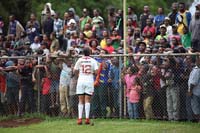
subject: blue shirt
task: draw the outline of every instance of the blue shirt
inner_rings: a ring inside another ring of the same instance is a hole
[[[6,73],[6,82],[7,88],[14,88],[19,89],[19,76],[14,72],[10,72]]]
[[[154,22],[157,28],[162,24],[165,18],[165,15],[156,15],[154,18]]]
[[[110,77],[112,80],[112,85],[114,88],[115,89],[119,89],[119,82],[120,76],[119,71],[119,67],[112,65],[110,71]]]

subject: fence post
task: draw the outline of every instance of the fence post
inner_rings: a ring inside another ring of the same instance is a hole
[[[122,118],[122,114],[123,106],[122,107],[123,104],[122,103],[123,99],[122,101],[123,95],[123,91],[122,87],[121,74],[122,62],[122,58],[123,57],[119,56],[119,72],[120,76],[119,83],[119,114],[120,118]]]
[[[40,100],[41,102],[40,95],[40,77],[41,79],[40,74],[40,69],[38,69],[37,76],[37,83],[38,97],[37,101],[38,100],[37,102],[39,103],[36,105],[38,105],[37,110],[38,113],[40,113]],[[38,65],[40,65],[42,57],[38,57]]]

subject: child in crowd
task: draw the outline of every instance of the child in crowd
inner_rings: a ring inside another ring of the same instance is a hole
[[[45,70],[45,75],[42,79],[41,85],[42,87],[42,106],[43,104],[42,109],[43,113],[47,114],[50,112],[48,112],[50,104],[50,97],[49,93],[50,94],[51,81],[50,72],[49,74],[48,70],[46,66],[44,66]]]
[[[128,110],[129,118],[133,118],[133,113],[132,109],[131,105],[132,107],[130,100],[129,101],[130,97],[130,92],[133,82],[137,75],[138,69],[137,67],[132,66],[128,68],[127,71],[127,72],[124,77],[123,76],[122,74],[122,76],[123,78],[122,78],[125,84],[126,88],[126,92],[127,102]]]
[[[131,118],[134,119],[138,119],[139,117],[139,109],[138,111],[140,98],[140,93],[142,89],[141,85],[140,84],[140,79],[139,77],[135,77],[137,78],[133,79],[133,83],[130,89],[129,101],[131,106],[132,115]]]

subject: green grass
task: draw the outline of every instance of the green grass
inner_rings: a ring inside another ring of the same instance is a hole
[[[53,118],[42,116],[40,116],[41,118],[45,119],[42,123],[38,124],[33,124],[29,126],[25,126],[16,128],[0,128],[0,133],[200,133],[200,124],[195,123],[183,122],[175,122],[155,121],[138,120],[118,119],[96,119],[91,121],[94,122],[94,126],[88,125],[79,125],[81,126],[76,125],[76,120],[74,119]],[[30,117],[33,117],[38,116],[34,115]]]

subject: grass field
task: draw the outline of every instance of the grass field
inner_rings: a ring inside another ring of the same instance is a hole
[[[14,128],[0,128],[0,133],[200,133],[200,124],[195,123],[183,122],[175,122],[155,121],[137,120],[119,119],[96,119],[91,121],[94,122],[94,126],[88,125],[79,125],[81,126],[76,125],[76,120],[74,119],[52,118],[46,118],[42,123],[30,125],[31,126],[26,126]]]

